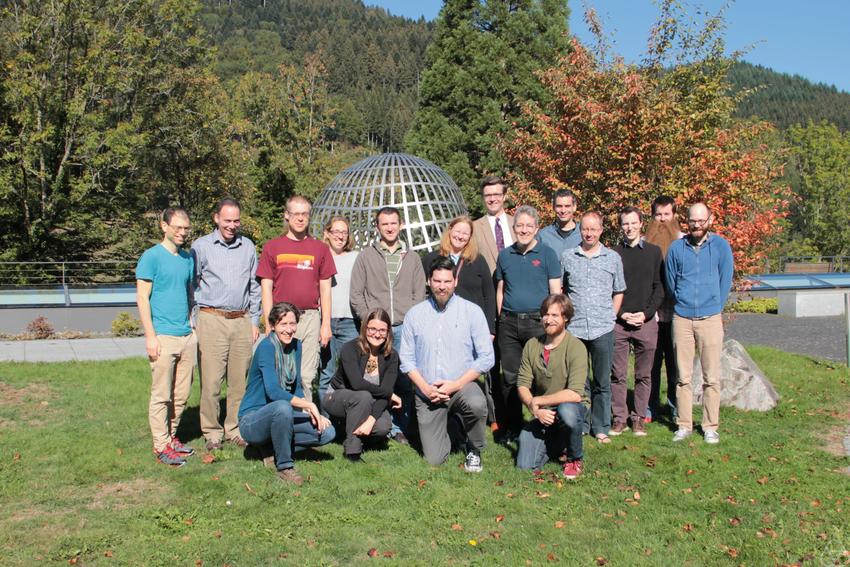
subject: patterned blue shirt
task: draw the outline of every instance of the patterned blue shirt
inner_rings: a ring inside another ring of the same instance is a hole
[[[472,369],[481,374],[488,372],[495,362],[494,352],[486,317],[479,306],[453,294],[443,311],[438,310],[435,301],[430,298],[412,307],[406,314],[399,353],[401,371],[407,373],[415,369],[423,376],[427,383],[432,384],[440,380],[453,381],[461,377],[467,370]]]
[[[568,327],[569,332],[580,339],[589,340],[597,338],[613,330],[616,317],[613,307],[613,294],[625,292],[626,286],[621,257],[614,251],[601,244],[597,253],[589,257],[582,252],[581,246],[565,251],[560,259],[564,272],[564,290],[574,305],[575,314]]]
[[[260,286],[256,279],[257,259],[255,244],[248,238],[239,234],[229,245],[222,237],[218,229],[211,233],[201,237],[192,244],[192,253],[195,259],[195,307],[209,307],[229,311],[249,310],[253,325],[258,326],[261,310],[261,299]],[[193,309],[193,316],[197,316],[197,309]]]

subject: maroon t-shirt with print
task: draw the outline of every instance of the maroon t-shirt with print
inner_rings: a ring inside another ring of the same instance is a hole
[[[273,280],[273,303],[284,301],[291,303],[300,309],[315,309],[319,307],[319,281],[332,278],[337,273],[330,249],[325,243],[310,237],[300,241],[291,239],[284,235],[266,243],[262,251],[257,271],[257,278]]]

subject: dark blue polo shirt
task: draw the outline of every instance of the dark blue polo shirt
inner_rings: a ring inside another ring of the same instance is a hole
[[[552,249],[538,241],[532,249],[524,254],[519,252],[516,243],[504,249],[499,253],[494,278],[498,281],[504,281],[502,310],[516,313],[531,312],[538,312],[543,301],[549,294],[549,279],[561,280],[563,274],[559,258]]]

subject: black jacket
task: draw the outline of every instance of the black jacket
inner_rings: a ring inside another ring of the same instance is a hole
[[[374,398],[371,414],[377,420],[386,409],[393,392],[398,373],[399,363],[398,354],[393,350],[389,356],[378,356],[378,363],[379,385],[376,386],[368,382],[363,378],[369,355],[361,352],[357,338],[344,344],[340,352],[339,361],[336,373],[331,381],[331,387],[335,390],[347,389],[357,391],[368,391]]]
[[[462,259],[459,266],[458,283],[455,291],[457,295],[479,306],[485,314],[491,335],[495,335],[496,309],[495,288],[491,272],[483,256],[479,255],[473,262],[469,263]],[[433,260],[440,255],[439,251],[432,251],[422,258],[423,268],[427,277],[429,267]]]

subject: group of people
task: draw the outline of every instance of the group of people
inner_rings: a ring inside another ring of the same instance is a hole
[[[359,463],[365,444],[376,439],[408,444],[408,435],[418,437],[424,459],[434,466],[446,462],[453,448],[463,448],[465,471],[480,472],[488,422],[498,442],[517,444],[517,467],[538,470],[551,458],[561,463],[565,478],[577,478],[583,471],[583,437],[587,434],[602,444],[627,431],[646,436],[646,423],[668,411],[678,427],[672,441],[682,441],[693,432],[691,375],[697,349],[704,374],[702,431],[706,443],[719,443],[720,358],[723,334],[720,315],[732,285],[733,260],[728,242],[710,231],[713,214],[703,202],[688,208],[687,233],[681,233],[674,199],[661,195],[652,204],[652,221],[645,232],[642,211],[630,206],[619,212],[620,241],[611,249],[600,243],[605,218],[592,210],[577,218],[578,197],[566,188],[553,194],[554,223],[541,229],[538,211],[525,204],[506,214],[507,184],[499,177],[485,177],[480,191],[487,214],[476,220],[461,215],[449,223],[436,250],[421,258],[400,237],[404,222],[398,209],[384,206],[374,215],[378,238],[357,253],[348,219],[336,215],[325,224],[321,241],[309,235],[311,204],[304,196],[289,197],[284,208],[285,234],[266,243],[258,259],[254,243],[240,232],[240,204],[232,198],[221,199],[214,214],[215,230],[186,246],[191,226],[187,213],[178,207],[164,210],[161,221],[163,242],[145,251],[137,265],[137,299],[152,375],[149,418],[156,458],[166,465],[182,466],[194,450],[179,440],[176,432],[188,398],[197,356],[201,384],[200,423],[207,451],[219,450],[225,442],[269,448],[280,479],[297,484],[304,482],[294,467],[293,452],[333,441],[339,428],[345,458]],[[634,404],[627,407],[629,353],[634,352]],[[666,365],[667,401],[660,403],[661,365]],[[222,385],[227,380],[226,415],[220,416]]]

